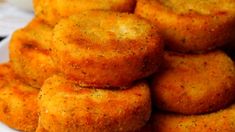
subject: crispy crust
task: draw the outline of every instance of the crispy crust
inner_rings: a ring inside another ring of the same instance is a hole
[[[40,117],[39,121],[40,129],[43,130],[42,127],[46,130],[50,132],[59,132],[63,129],[63,132],[74,132],[78,131],[85,132],[105,132],[132,131],[137,130],[143,126],[149,119],[151,112],[151,104],[150,93],[148,85],[144,82],[140,82],[125,90],[113,90],[93,89],[83,88],[79,86],[74,82],[67,80],[63,76],[56,75],[46,80],[40,92],[39,97]]]
[[[122,12],[131,12],[135,9],[136,0],[34,0],[34,4],[35,12],[36,16],[44,20],[48,23],[52,25],[56,24],[60,19],[76,14],[78,14],[86,10],[106,10]]]
[[[29,25],[22,29],[18,30],[14,33],[10,42],[10,60],[12,67],[17,75],[26,83],[29,84],[34,87],[39,88],[40,88],[44,81],[46,79],[50,76],[56,73],[56,67],[53,62],[50,56],[49,47],[52,35],[52,28],[41,22],[39,19],[35,18]]]
[[[143,19],[139,18],[134,15],[114,12],[96,11],[88,11],[61,21],[54,29],[53,44],[52,52],[54,53],[53,57],[61,72],[65,73],[69,78],[78,81],[79,85],[92,87],[93,86],[102,88],[126,86],[131,84],[132,82],[142,78],[148,76],[156,71],[161,61],[162,51],[163,47],[162,42],[157,32],[156,28]]]
[[[135,14],[143,17],[158,25],[163,36],[166,42],[167,47],[172,50],[184,52],[200,52],[205,51],[219,47],[229,42],[235,34],[235,2],[232,0],[203,1],[197,0],[184,1],[182,0],[165,0],[165,2],[157,0],[138,0],[136,9]]]
[[[215,111],[225,107],[232,102],[235,98],[235,70],[233,61],[224,53],[219,51],[215,51],[204,54],[194,55],[190,55],[170,52],[166,52],[165,57],[164,68],[162,72],[155,75],[153,79],[152,86],[153,100],[155,101],[155,105],[163,110],[186,114],[198,114],[202,113]]]
[[[43,128],[43,125],[42,127],[40,123],[39,123],[37,128],[35,132],[49,132]]]
[[[9,126],[15,129],[27,132],[34,132],[36,129],[38,121],[38,113],[37,96],[39,92],[38,90],[26,85],[21,82],[15,77],[11,68],[8,64],[1,64],[0,67],[0,120]]]
[[[235,105],[220,111],[214,113],[202,115],[188,116],[181,115],[167,114],[162,113],[154,114],[152,124],[153,129],[152,132],[234,132],[235,128]]]

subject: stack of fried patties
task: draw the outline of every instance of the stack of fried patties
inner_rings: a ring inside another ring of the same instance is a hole
[[[235,0],[229,0],[191,0],[187,1],[179,0],[138,0],[136,5],[135,14],[131,14],[135,7],[135,0],[119,0],[115,1],[105,0],[88,1],[82,0],[34,0],[34,5],[36,17],[24,28],[17,30],[12,36],[10,44],[10,63],[0,65],[0,120],[14,129],[29,132],[33,131],[42,132],[101,132],[130,131],[183,132],[187,131],[204,132],[235,132],[235,105],[233,105],[235,97],[235,72],[234,63],[226,53],[221,50],[227,44],[234,45],[235,27]],[[151,104],[151,95],[154,107],[151,120],[149,121],[152,109]],[[150,77],[151,82],[150,90],[145,78]],[[163,41],[165,41],[167,51],[163,52]]]
[[[165,42],[167,50],[164,55],[164,60],[161,71],[152,77],[151,88],[153,96],[153,104],[158,110],[154,111],[152,122],[152,131],[162,132],[235,132],[235,105],[233,105],[235,97],[235,72],[234,63],[228,55],[220,49],[227,44],[234,42],[235,34],[235,1],[231,0],[210,0],[206,1],[198,0],[191,0],[187,1],[181,0],[138,0],[135,14],[143,17],[158,25]]]
[[[9,126],[15,129],[28,132],[36,131],[39,132],[78,132],[82,131],[87,132],[136,131],[144,127],[150,118],[152,109],[150,91],[149,87],[145,78],[157,71],[162,60],[163,50],[163,44],[156,26],[148,21],[129,12],[134,10],[135,0],[110,2],[105,0],[93,2],[79,1],[61,1],[58,3],[55,1],[34,0],[36,17],[25,27],[16,31],[12,36],[10,43],[10,63],[0,65],[0,120]],[[94,9],[93,11],[84,11]]]
[[[60,73],[51,77],[44,82],[39,95],[39,100],[40,114],[38,131],[44,130],[49,132],[66,131],[72,132],[83,131],[98,131],[102,132],[121,131],[136,131],[145,125],[149,119],[151,114],[151,101],[150,90],[146,81],[141,80],[157,71],[162,56],[163,46],[155,26],[146,20],[131,14],[103,11],[86,11],[62,20],[56,25],[53,31],[53,36],[51,44],[51,55]]]

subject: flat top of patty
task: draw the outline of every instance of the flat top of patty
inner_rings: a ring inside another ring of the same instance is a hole
[[[159,0],[163,5],[171,9],[175,12],[179,14],[183,14],[193,12],[191,13],[207,14],[221,13],[232,12],[230,11],[234,12],[235,10],[235,1],[233,0]]]

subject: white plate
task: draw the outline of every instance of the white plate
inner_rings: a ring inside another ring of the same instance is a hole
[[[10,38],[9,36],[8,38],[7,38],[0,42],[0,63],[3,63],[8,62],[9,58],[8,51],[8,46]],[[10,128],[4,124],[0,122],[0,132],[19,132]]]
[[[14,5],[15,5],[15,6],[28,11],[33,11],[33,4],[32,0],[5,0]]]

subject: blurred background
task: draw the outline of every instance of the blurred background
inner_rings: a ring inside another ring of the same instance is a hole
[[[31,20],[34,15],[33,11],[33,7],[32,0],[0,0],[0,41],[9,36],[13,33],[12,32],[19,28],[23,27],[27,23]]]

